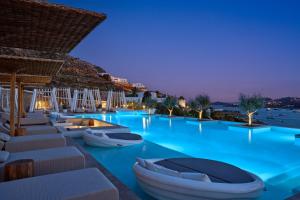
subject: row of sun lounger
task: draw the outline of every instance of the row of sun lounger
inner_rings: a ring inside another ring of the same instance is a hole
[[[9,121],[2,113],[2,119],[3,125],[2,130],[7,133],[0,133],[0,189],[1,199],[7,199],[11,200],[20,199],[72,199],[80,200],[82,199],[115,200],[119,199],[119,194],[117,189],[97,168],[86,168],[85,156],[74,146],[67,146],[66,139],[62,134],[58,134],[57,129],[49,124],[50,119],[37,120],[42,114],[32,115],[25,119],[21,122],[22,126],[26,128],[26,136],[11,137],[7,134],[9,129]],[[5,180],[5,166],[12,162],[25,159],[29,159],[33,161],[33,177],[4,182]],[[36,120],[38,125],[34,125]],[[34,120],[29,119],[34,117]]]

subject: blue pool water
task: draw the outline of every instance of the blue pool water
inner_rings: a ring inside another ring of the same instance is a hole
[[[144,137],[145,141],[143,144],[122,148],[99,148],[89,147],[84,145],[85,149],[89,152],[100,162],[124,183],[144,199],[151,199],[143,193],[136,183],[132,168],[136,157],[149,158],[185,157],[187,156],[212,159],[229,163],[256,174],[264,180],[266,185],[266,190],[260,199],[283,199],[291,195],[300,188],[300,141],[298,146],[294,138],[295,134],[300,133],[300,129],[292,129],[277,127],[271,127],[264,129],[254,131],[246,128],[241,128],[235,127],[236,123],[231,122],[217,121],[199,122],[193,119],[177,118],[168,118],[161,116],[151,116],[138,114],[122,113],[124,114],[88,115],[82,115],[78,117],[92,117],[131,128],[132,132],[137,133]]]

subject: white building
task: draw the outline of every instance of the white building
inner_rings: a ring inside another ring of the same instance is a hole
[[[159,98],[157,97],[157,93],[155,92],[150,92],[151,94],[151,99],[152,99],[160,103],[164,101],[166,99],[164,98]],[[140,99],[140,103],[141,102],[144,96],[144,93],[146,92],[139,92],[137,93],[138,97],[136,97]]]
[[[117,77],[113,76],[111,76],[111,80],[116,83],[124,84],[128,84],[128,80],[124,78]]]
[[[142,83],[132,83],[132,87],[135,87],[139,89],[144,89],[147,87]]]

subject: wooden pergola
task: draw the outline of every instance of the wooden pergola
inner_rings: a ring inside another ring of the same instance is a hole
[[[106,15],[79,9],[76,9],[64,6],[42,2],[38,2],[30,0],[4,0],[0,2],[0,8],[1,12],[0,19],[0,46],[35,50],[59,53],[68,53],[89,33],[100,23],[105,20]]]
[[[64,56],[68,53],[89,33],[107,17],[103,14],[83,10],[71,8],[65,6],[29,0],[6,0],[0,2],[0,8],[1,12],[0,19],[0,82],[6,83],[10,82],[10,134],[15,135],[15,106],[15,89],[17,84],[19,95],[19,108],[22,108],[23,86],[31,84],[43,84],[50,83],[52,76],[58,73],[64,62]],[[18,108],[18,127],[20,127],[20,117],[23,110]]]
[[[44,85],[50,83],[52,79],[52,76],[56,74],[63,64],[65,62],[62,60],[55,60],[39,58],[30,58],[26,57],[10,56],[0,55],[0,83],[10,83],[10,132],[13,136],[15,132],[15,96],[15,91],[16,85],[18,88],[18,106],[17,123],[17,127],[20,128],[20,117],[24,112],[23,107],[24,85]]]

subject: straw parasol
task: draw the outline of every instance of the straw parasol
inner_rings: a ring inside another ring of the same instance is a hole
[[[11,135],[15,134],[15,125],[14,116],[15,110],[14,105],[16,81],[19,88],[19,97],[22,97],[23,84],[44,84],[50,82],[52,76],[58,73],[64,62],[65,56],[88,34],[107,17],[105,15],[80,9],[76,9],[60,5],[47,3],[46,1],[20,0],[6,0],[0,2],[0,9],[2,13],[0,17],[0,82],[10,82],[11,91],[10,94],[10,119]],[[19,120],[22,110],[18,110],[18,125],[20,127]],[[18,98],[19,100],[18,104],[22,106],[22,98]]]

